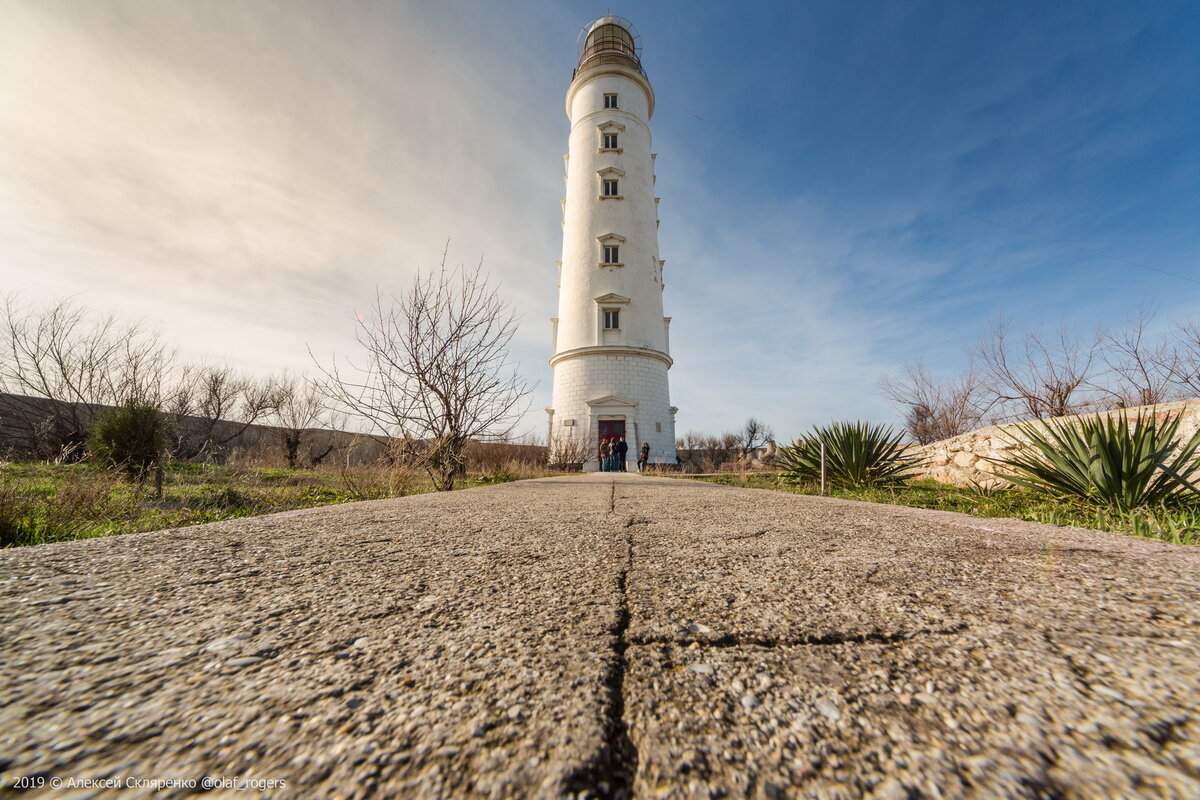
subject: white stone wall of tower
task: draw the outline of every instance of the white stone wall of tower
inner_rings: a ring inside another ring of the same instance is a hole
[[[554,369],[553,407],[556,434],[581,436],[584,429],[590,430],[593,443],[598,420],[623,416],[626,423],[627,440],[630,445],[629,460],[635,461],[641,442],[648,442],[651,446],[651,463],[675,464],[675,438],[674,419],[670,411],[667,371],[665,364],[645,358],[613,354],[571,359],[560,362]],[[637,408],[592,409],[587,405],[589,401],[609,394],[637,401]],[[560,424],[565,419],[575,419],[575,426],[568,428]]]
[[[640,443],[650,442],[653,463],[675,463],[675,430],[667,380],[669,335],[663,315],[662,276],[657,237],[658,218],[649,119],[652,113],[652,98],[643,86],[644,78],[620,66],[606,65],[581,72],[568,91],[566,112],[570,120],[563,226],[563,248],[560,277],[559,314],[554,329],[554,387],[550,418],[551,435],[588,436],[594,441],[600,419],[624,419],[630,458],[635,461]],[[602,238],[609,233],[622,237],[619,268],[602,266]],[[620,199],[602,199],[602,171],[617,168]],[[618,334],[604,333],[602,313],[606,306],[621,310],[621,330]],[[620,152],[603,151],[601,138],[605,125],[615,124]],[[618,108],[604,108],[604,94],[617,94]],[[597,298],[614,295],[629,302],[597,303]]]
[[[658,264],[657,217],[647,98],[636,81],[620,75],[603,74],[587,80],[572,96],[568,162],[558,329],[555,353],[598,344],[600,318],[594,299],[612,292],[631,299],[630,306],[622,311],[622,344],[651,348],[666,353],[667,347]],[[627,240],[620,245],[622,268],[600,268],[601,245],[597,238],[610,233],[618,234]],[[625,173],[619,179],[620,200],[600,200],[601,186],[600,170],[612,166]],[[600,125],[611,120],[625,127],[617,134],[621,153],[600,152]],[[617,93],[621,109],[603,109],[604,93]]]

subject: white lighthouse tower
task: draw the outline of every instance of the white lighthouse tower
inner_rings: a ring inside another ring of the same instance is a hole
[[[591,449],[584,469],[598,469],[595,445],[599,439],[623,436],[629,445],[627,460],[633,463],[643,442],[650,443],[650,463],[676,463],[674,418],[668,388],[670,318],[663,317],[663,261],[659,259],[657,199],[649,122],[654,110],[654,93],[640,62],[638,36],[630,21],[609,14],[583,29],[581,54],[564,102],[570,123],[569,152],[565,159],[566,196],[563,202],[563,248],[559,271],[559,311],[553,325],[553,354],[549,362],[554,373],[552,406],[547,409],[551,441],[587,442]]]

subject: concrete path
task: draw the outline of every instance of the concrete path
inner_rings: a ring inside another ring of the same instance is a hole
[[[182,797],[215,781],[219,797],[417,797],[1196,798],[1200,793],[1200,550],[1078,530],[630,475],[592,475],[335,507],[138,535],[0,552],[0,767],[6,788],[31,775],[36,787],[21,796]],[[153,790],[168,780],[196,781],[196,788]]]

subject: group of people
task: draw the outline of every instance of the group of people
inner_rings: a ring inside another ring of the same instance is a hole
[[[618,437],[601,438],[599,448],[599,459],[601,471],[626,471],[626,456],[629,448],[623,436]],[[637,463],[637,468],[639,472],[643,471],[648,464],[650,449],[649,443],[645,442],[641,446]]]

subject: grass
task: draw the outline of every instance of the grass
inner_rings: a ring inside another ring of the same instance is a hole
[[[154,498],[152,486],[139,486],[118,473],[88,464],[59,464],[44,462],[0,462],[0,547],[32,545],[201,524],[216,521],[361,500],[375,499],[433,491],[430,483],[415,476],[377,467],[361,467],[338,471],[247,468],[178,463],[166,466],[162,498]],[[516,464],[481,474],[472,474],[458,484],[462,489],[547,474]]]
[[[148,487],[139,487],[118,474],[89,464],[58,464],[43,462],[0,463],[0,547],[28,545],[185,526],[296,509],[432,491],[429,482],[374,466],[339,471],[244,468],[180,463],[167,466],[162,500],[154,499]],[[923,479],[891,488],[830,489],[828,495],[849,499],[959,512],[981,517],[1001,517],[1119,532],[1188,545],[1200,544],[1200,504],[1179,509],[1145,508],[1122,512],[1099,509],[1081,502],[1057,500],[1020,488],[997,490],[956,487]],[[731,473],[702,479],[727,485],[818,495],[817,485],[793,482],[771,475]],[[516,463],[472,475],[458,485],[468,488],[548,474]]]
[[[1120,512],[1100,508],[1081,502],[1053,499],[1022,488],[986,489],[974,487],[962,488],[927,480],[917,480],[892,488],[830,488],[826,495],[848,499],[964,513],[980,517],[1006,518],[1124,533],[1179,544],[1200,545],[1200,504],[1180,508],[1149,507]],[[809,495],[819,495],[819,487],[814,484],[793,482],[776,476],[731,474],[701,479],[725,485],[776,490]]]

